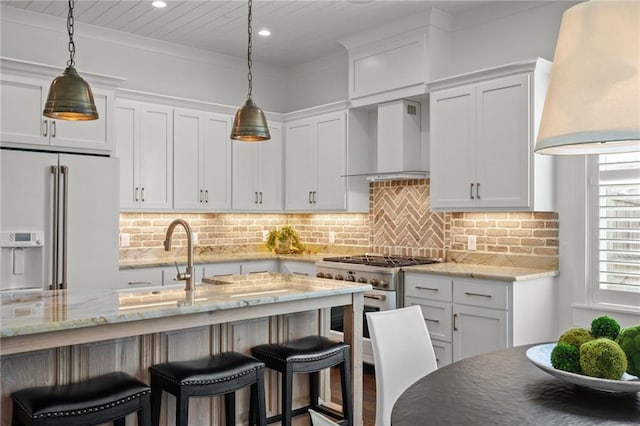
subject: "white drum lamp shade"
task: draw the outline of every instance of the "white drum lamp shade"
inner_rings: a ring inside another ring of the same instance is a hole
[[[595,154],[640,151],[640,1],[610,0],[599,0],[579,4],[567,10],[563,16],[554,57],[554,62],[535,149],[536,153],[562,155]]]

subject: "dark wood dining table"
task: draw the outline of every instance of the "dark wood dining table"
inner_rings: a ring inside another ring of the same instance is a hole
[[[406,390],[398,399],[392,411],[391,422],[392,426],[439,425],[481,425],[485,426],[504,425],[615,425],[626,424],[640,425],[640,393],[612,393],[592,390],[569,384],[540,370],[527,359],[525,352],[532,344],[488,353],[461,360],[443,367],[420,379]]]

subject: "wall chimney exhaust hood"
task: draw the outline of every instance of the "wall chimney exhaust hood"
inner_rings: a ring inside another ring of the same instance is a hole
[[[428,172],[422,170],[421,113],[421,103],[407,100],[397,100],[377,105],[377,130],[376,161],[370,166],[372,170],[366,173],[349,174],[348,177],[360,176],[370,181],[382,181],[412,179],[423,179],[428,177]]]

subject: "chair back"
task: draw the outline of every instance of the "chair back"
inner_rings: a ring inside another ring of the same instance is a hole
[[[386,426],[390,425],[392,409],[397,399],[409,386],[422,377],[437,369],[436,358],[426,324],[420,306],[413,306],[392,310],[366,313],[373,351],[375,366],[376,394],[376,426]]]

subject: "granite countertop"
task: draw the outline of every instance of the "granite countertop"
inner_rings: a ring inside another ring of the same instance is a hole
[[[505,281],[520,281],[548,277],[554,277],[559,274],[557,270],[553,270],[529,268],[504,266],[499,266],[476,264],[470,264],[449,262],[447,263],[413,266],[402,268],[406,272],[415,272],[454,276],[459,277],[489,279]]]
[[[326,253],[285,254],[276,254],[272,252],[253,252],[249,253],[208,254],[203,254],[194,256],[194,264],[207,264],[261,260],[288,260],[313,263],[331,255]],[[150,267],[173,266],[175,262],[182,263],[186,263],[186,256],[169,256],[158,258],[138,258],[120,259],[120,269],[132,269]]]
[[[371,289],[371,285],[318,279],[303,276],[274,273],[259,273],[257,274],[217,277],[212,284],[200,284],[194,292],[185,292],[183,286],[170,288],[122,290],[77,289],[46,291],[5,292],[1,295],[0,308],[0,338],[102,325],[235,308],[363,292]]]

